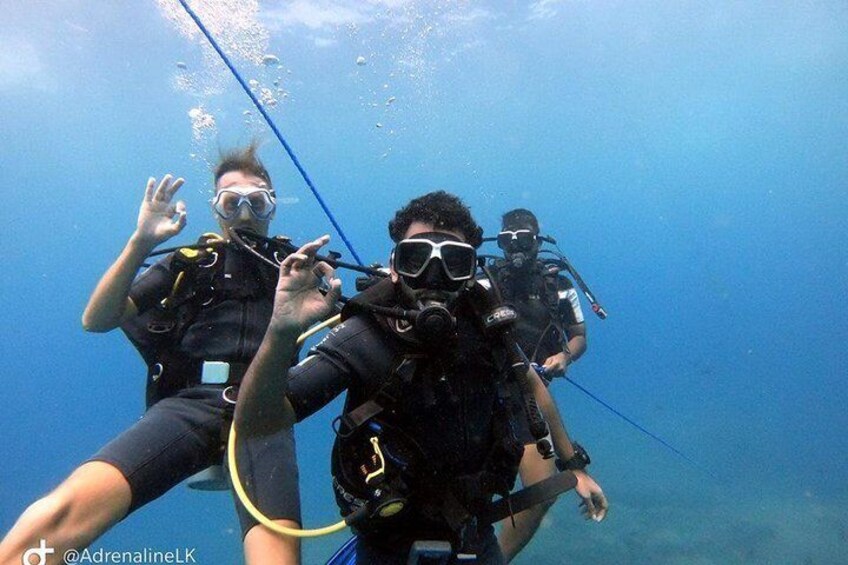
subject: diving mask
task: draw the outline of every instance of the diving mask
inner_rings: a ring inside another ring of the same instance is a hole
[[[242,205],[247,204],[248,208],[253,216],[260,220],[268,220],[276,209],[276,202],[272,193],[269,189],[263,187],[247,186],[233,186],[219,190],[211,201],[213,208],[217,214],[225,220],[231,220],[237,215]]]
[[[497,237],[497,243],[499,248],[505,251],[531,251],[536,245],[537,239],[537,235],[534,231],[527,229],[520,229],[518,230],[504,230],[499,233]]]
[[[472,279],[476,272],[476,249],[468,244],[450,239],[442,233],[435,232],[416,235],[415,237],[403,240],[396,245],[393,255],[393,268],[413,288],[452,286]]]

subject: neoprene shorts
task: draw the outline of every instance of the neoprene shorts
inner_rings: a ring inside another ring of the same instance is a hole
[[[89,460],[106,462],[119,470],[130,484],[132,497],[128,514],[156,499],[187,478],[208,467],[226,461],[222,447],[222,426],[229,424],[233,406],[222,397],[224,386],[200,386],[184,390],[155,404],[132,426],[103,447]],[[291,429],[284,429],[272,435],[247,440],[240,436],[237,457],[241,481],[253,504],[271,519],[287,519],[300,523],[301,518],[294,434]],[[243,535],[258,523],[236,499],[236,504]]]

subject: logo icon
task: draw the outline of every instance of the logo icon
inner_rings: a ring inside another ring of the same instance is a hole
[[[47,547],[46,540],[41,539],[38,547],[31,548],[24,552],[22,559],[23,565],[46,565],[47,560],[47,556],[52,554],[56,551],[51,547]],[[31,561],[32,556],[38,557],[36,562]]]

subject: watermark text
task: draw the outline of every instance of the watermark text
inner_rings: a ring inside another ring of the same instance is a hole
[[[103,548],[93,549],[87,548],[79,550],[75,549],[67,549],[62,556],[62,562],[66,565],[122,565],[126,564],[153,565],[167,564],[172,565],[190,565],[198,563],[195,547],[183,547],[164,550],[147,547],[138,550],[110,550]],[[55,549],[49,546],[46,541],[42,539],[37,547],[31,548],[23,554],[22,565],[46,565],[48,556],[56,553]]]

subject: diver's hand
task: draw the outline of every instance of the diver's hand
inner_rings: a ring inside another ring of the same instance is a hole
[[[285,258],[281,264],[272,317],[269,328],[278,334],[300,333],[314,323],[325,319],[341,296],[341,281],[335,277],[333,268],[325,262],[315,262],[315,256],[318,250],[329,242],[329,236],[325,235],[305,245]],[[321,278],[325,278],[329,284],[329,290],[323,295],[319,290]]]
[[[543,364],[543,366],[549,378],[562,377],[565,375],[568,364],[568,358],[564,352],[560,352],[547,358]]]
[[[581,510],[587,520],[591,519],[597,522],[602,521],[605,517],[609,507],[608,502],[600,486],[585,471],[575,470],[573,472],[578,481],[575,490],[582,499],[580,504]]]
[[[153,248],[179,233],[186,224],[186,206],[182,200],[172,204],[172,199],[177,191],[184,183],[184,179],[178,178],[172,182],[173,176],[167,173],[156,187],[156,178],[150,177],[147,183],[144,198],[140,208],[136,231],[133,238],[141,244]]]

